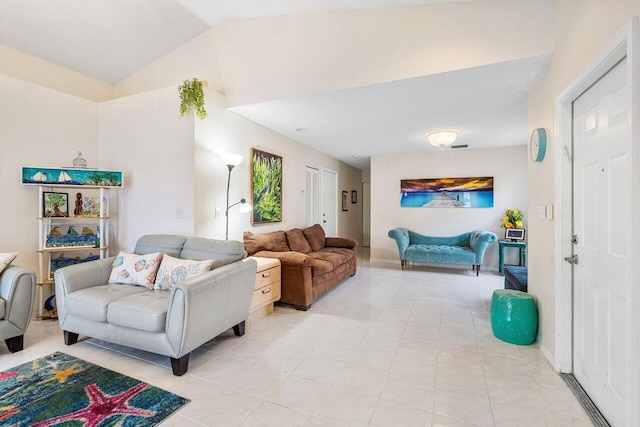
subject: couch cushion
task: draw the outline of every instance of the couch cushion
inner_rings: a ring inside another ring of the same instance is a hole
[[[5,300],[1,298],[0,299],[0,319],[3,319],[5,315]]]
[[[283,252],[290,251],[289,245],[287,245],[285,233],[284,231],[278,231],[267,233],[253,233],[246,230],[243,234],[245,248],[249,255],[252,255],[259,251],[267,250],[265,251]]]
[[[147,289],[140,286],[116,284],[108,284],[79,290],[68,295],[64,301],[65,309],[68,313],[85,319],[105,322],[107,319],[107,309],[110,303],[124,297],[136,294],[151,292]]]
[[[440,263],[461,263],[473,265],[476,261],[476,253],[469,247],[452,246],[442,245],[410,244],[405,251],[405,259],[411,261],[418,261]]]
[[[347,261],[350,260],[355,257],[355,251],[351,249],[346,248],[332,247],[325,247],[319,252],[325,252],[334,253],[342,255],[346,258]]]
[[[193,260],[214,260],[211,270],[227,264],[243,259],[246,255],[245,249],[242,242],[231,240],[221,240],[198,237],[189,237],[185,243],[179,258]]]
[[[318,223],[312,226],[304,229],[302,231],[311,248],[313,252],[319,251],[321,249],[325,246],[325,241],[326,237],[323,229]]]
[[[174,257],[179,257],[183,247],[187,239],[185,236],[175,235],[163,235],[160,234],[156,235],[145,235],[139,238],[134,249],[134,253],[139,254],[146,254],[158,252],[166,253]]]
[[[196,276],[210,270],[214,260],[197,261],[175,258],[165,254],[162,259],[160,266],[157,271],[154,289],[159,290],[171,290],[173,286],[190,277]]]
[[[312,276],[314,277],[329,273],[334,270],[334,265],[330,262],[325,260],[319,259],[314,259],[314,264],[312,267]]]
[[[157,270],[163,254],[159,252],[142,255],[120,252],[114,260],[111,274],[109,278],[109,283],[117,283],[144,286],[153,290]]]
[[[291,251],[300,252],[306,254],[311,253],[311,248],[303,233],[301,229],[295,228],[285,232],[286,237],[288,245]]]
[[[107,311],[107,323],[150,332],[165,332],[165,327],[168,304],[171,292],[167,291],[148,291],[146,292],[121,298],[109,304]]]
[[[335,267],[347,262],[347,258],[343,255],[338,253],[334,253],[327,251],[320,251],[316,252],[312,252],[307,254],[315,260],[321,260],[329,262]]]
[[[14,252],[10,253],[0,253],[0,272],[1,272],[18,256],[18,252]]]

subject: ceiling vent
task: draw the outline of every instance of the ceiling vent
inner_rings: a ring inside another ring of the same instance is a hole
[[[452,144],[451,149],[459,149],[468,148],[468,144],[460,144],[458,145],[453,145]]]

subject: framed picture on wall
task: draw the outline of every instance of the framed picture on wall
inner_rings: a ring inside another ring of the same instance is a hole
[[[342,211],[348,211],[347,204],[348,192],[346,191],[342,191]]]
[[[251,218],[251,224],[282,222],[282,157],[253,148],[251,150],[251,192],[253,211]]]
[[[351,202],[352,204],[356,204],[357,202],[357,191],[353,190],[351,192]]]

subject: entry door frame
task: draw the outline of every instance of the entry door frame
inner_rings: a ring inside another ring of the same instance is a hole
[[[631,151],[631,190],[634,195],[631,205],[633,212],[639,212],[640,185],[638,184],[640,163],[639,98],[640,59],[638,54],[639,36],[639,17],[633,17],[605,47],[574,79],[556,99],[556,140],[554,153],[555,157],[556,208],[557,220],[555,226],[555,248],[559,267],[555,269],[556,323],[556,356],[554,362],[556,370],[565,373],[573,373],[573,297],[572,266],[562,259],[572,255],[572,178],[572,103],[584,92],[594,84],[621,60],[627,58],[627,75],[630,80],[631,99],[630,124],[632,142]],[[630,336],[629,351],[632,358],[639,356],[640,331],[639,298],[638,286],[632,286],[628,297],[631,302],[630,319],[630,330],[636,333]],[[634,403],[638,401],[640,386],[640,377],[638,372],[637,363],[629,363],[629,385],[627,419],[631,426],[640,421],[638,409]],[[640,281],[638,266],[640,262],[640,249],[638,245],[638,226],[632,232],[631,282],[637,285]]]

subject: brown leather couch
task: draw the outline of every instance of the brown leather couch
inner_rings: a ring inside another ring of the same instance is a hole
[[[355,275],[357,267],[355,249],[359,243],[355,240],[346,238],[326,237],[321,225],[317,224],[304,229],[295,228],[288,231],[278,231],[267,233],[260,233],[244,232],[243,237],[246,251],[253,256],[279,259],[281,263],[281,297],[280,302],[294,307],[300,310],[307,310],[314,301],[348,277]]]

